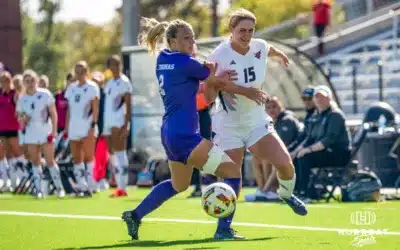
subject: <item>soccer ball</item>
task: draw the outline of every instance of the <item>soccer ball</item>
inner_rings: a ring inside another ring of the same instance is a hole
[[[235,193],[233,189],[228,185],[224,183],[218,182],[210,185],[205,188],[202,192],[202,196],[201,198],[203,210],[209,215],[215,218],[223,218],[228,216],[233,213],[236,207],[236,202],[237,198]]]

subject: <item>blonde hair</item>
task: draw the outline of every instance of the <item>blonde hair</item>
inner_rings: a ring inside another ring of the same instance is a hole
[[[23,76],[20,74],[18,74],[14,76],[12,80],[13,80],[14,88],[19,92],[23,91],[24,88],[23,83]]]
[[[229,14],[228,25],[229,28],[234,28],[243,20],[250,20],[256,23],[256,16],[251,12],[250,11],[243,8],[241,8],[234,11]]]
[[[12,78],[11,74],[7,71],[1,71],[0,74],[0,79],[3,78],[5,78],[11,82],[12,82]]]
[[[141,25],[142,31],[139,35],[138,40],[139,45],[146,46],[151,53],[155,53],[158,43],[165,42],[169,49],[170,43],[171,38],[176,38],[179,29],[184,27],[188,28],[192,30],[192,26],[188,23],[180,19],[176,19],[172,21],[167,22],[167,21],[160,22],[153,18],[142,17],[141,21]]]
[[[44,88],[48,88],[49,86],[49,79],[47,75],[41,75],[39,79],[39,82],[43,82],[45,86],[44,87]]]
[[[24,80],[28,77],[32,77],[37,83],[38,81],[38,76],[36,72],[31,69],[28,69],[24,71],[23,74],[23,80]]]

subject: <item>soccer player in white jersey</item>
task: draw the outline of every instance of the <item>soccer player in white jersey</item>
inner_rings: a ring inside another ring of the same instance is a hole
[[[244,9],[240,9],[230,14],[229,25],[231,35],[230,39],[221,43],[208,58],[209,61],[217,63],[218,67],[217,73],[225,71],[235,72],[235,79],[231,78],[236,84],[233,88],[224,90],[233,94],[235,103],[226,103],[227,110],[222,109],[222,101],[219,97],[216,102],[215,113],[213,118],[215,133],[214,142],[226,152],[235,163],[237,167],[241,168],[244,154],[247,148],[257,159],[267,160],[276,167],[280,186],[278,192],[281,199],[285,202],[299,215],[307,215],[305,204],[292,194],[295,184],[295,178],[294,167],[287,149],[273,128],[271,119],[264,113],[263,103],[253,101],[258,99],[253,97],[259,95],[265,79],[267,61],[269,57],[276,57],[282,60],[284,65],[288,67],[289,61],[286,55],[263,40],[252,38],[255,28],[256,18],[254,14]],[[233,215],[219,220],[217,232],[221,239],[232,238],[241,238],[230,230]]]
[[[57,133],[57,115],[55,107],[55,101],[52,94],[46,89],[38,88],[38,76],[33,70],[26,70],[23,75],[23,81],[25,89],[25,93],[18,101],[16,111],[20,121],[24,126],[23,140],[26,146],[31,164],[32,162],[33,181],[36,191],[35,195],[39,198],[43,197],[42,188],[42,168],[41,164],[42,154],[49,169],[50,175],[57,190],[57,194],[61,198],[66,195],[62,187],[59,169],[54,158],[54,139]]]
[[[107,66],[113,74],[113,79],[109,80],[104,90],[105,92],[105,105],[104,126],[104,130],[103,134],[106,136],[111,155],[111,161],[116,162],[116,175],[117,189],[109,197],[120,197],[127,196],[126,188],[128,181],[128,159],[126,149],[126,145],[129,132],[131,117],[131,103],[132,85],[128,78],[121,73],[122,67],[121,58],[117,55],[112,55],[107,61]]]
[[[93,163],[95,148],[95,144],[98,131],[97,126],[99,106],[99,89],[95,82],[88,79],[88,67],[86,61],[80,61],[75,66],[75,70],[76,82],[70,84],[66,91],[65,96],[68,101],[68,109],[66,121],[66,131],[68,131],[68,137],[71,142],[71,150],[74,166],[74,174],[77,182],[79,194],[81,196],[91,196],[91,191],[88,187],[93,185]]]

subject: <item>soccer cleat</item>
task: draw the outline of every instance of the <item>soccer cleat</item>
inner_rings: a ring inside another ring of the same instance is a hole
[[[201,197],[202,193],[202,191],[200,190],[195,190],[186,198],[196,198]]]
[[[245,237],[238,235],[236,231],[231,228],[226,228],[228,229],[217,229],[216,233],[214,235],[214,239],[217,240],[241,240],[245,239]]]
[[[120,197],[124,197],[128,196],[128,194],[125,190],[117,189],[108,197],[113,198]]]
[[[139,239],[138,236],[139,227],[141,223],[136,217],[136,216],[133,211],[126,211],[122,213],[122,218],[125,222],[127,226],[128,235],[130,235],[132,239],[133,240],[137,240]]]
[[[296,214],[303,216],[307,215],[308,213],[307,209],[303,201],[302,201],[292,194],[289,198],[281,198],[282,200],[283,201],[289,205]]]

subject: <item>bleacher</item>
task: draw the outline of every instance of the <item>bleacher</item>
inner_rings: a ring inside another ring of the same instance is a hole
[[[364,113],[371,103],[379,101],[379,92],[380,78],[382,78],[383,94],[383,100],[391,104],[400,113],[400,40],[398,39],[400,32],[396,33],[389,31],[366,40],[354,44],[336,52],[319,59],[317,61],[323,68],[330,77],[331,82],[336,90],[344,112],[350,114],[354,114],[354,93],[353,89],[355,84],[356,88],[357,110],[358,114]]]

